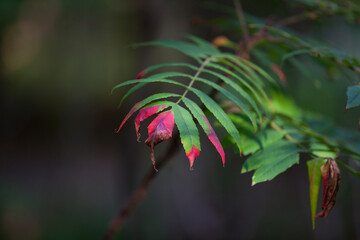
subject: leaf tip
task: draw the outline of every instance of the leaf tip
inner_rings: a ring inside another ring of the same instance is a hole
[[[187,153],[186,154],[187,158],[188,157],[190,164],[190,170],[194,170],[193,169],[194,160],[199,156],[200,152],[201,151],[197,148],[195,147],[197,146],[193,145],[191,150]]]
[[[206,117],[205,115],[201,114],[202,118],[204,119],[208,126],[208,129],[205,131],[209,139],[213,144],[220,155],[222,160],[223,166],[225,165],[225,153],[221,144],[215,132],[210,123]]]
[[[136,77],[136,79],[142,79],[146,73],[147,71],[147,69],[142,70],[141,73],[140,71]]]
[[[122,125],[120,125],[118,129],[115,129],[115,132],[118,133],[119,133],[122,127]]]

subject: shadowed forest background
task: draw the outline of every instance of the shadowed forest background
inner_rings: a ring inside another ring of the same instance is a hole
[[[201,20],[216,18],[225,14],[200,1],[92,0],[1,0],[0,5],[0,105],[1,109],[0,142],[0,238],[12,240],[23,239],[100,239],[118,210],[123,207],[151,165],[148,147],[142,143],[137,143],[133,123],[129,121],[119,135],[114,132],[131,106],[143,97],[160,89],[148,87],[131,96],[119,110],[116,106],[127,89],[121,89],[110,95],[111,88],[120,82],[133,78],[148,65],[185,58],[174,51],[155,47],[132,49],[131,44],[150,40],[171,39],[183,39],[187,32],[209,40],[222,34],[221,29],[206,24]],[[311,226],[307,169],[304,161],[269,182],[251,187],[251,174],[240,174],[242,160],[228,148],[226,167],[222,167],[216,151],[207,141],[203,141],[202,153],[195,163],[193,171],[189,171],[187,159],[182,149],[165,168],[161,169],[145,200],[129,219],[117,239],[347,239],[360,239],[360,180],[344,171],[336,204],[327,221],[319,218],[314,232]],[[295,70],[287,69],[287,89],[298,105],[323,114],[344,127],[357,132],[360,109],[345,111],[347,86],[360,78],[338,81],[326,72],[318,79],[314,77],[316,68],[309,63],[307,78]],[[319,39],[360,59],[360,21],[350,26],[342,17],[326,17],[321,21],[307,21],[291,26],[294,31]],[[255,16],[290,16],[296,13],[285,0],[258,0],[254,1],[242,1],[244,10]],[[168,144],[164,143],[155,149],[159,156]]]

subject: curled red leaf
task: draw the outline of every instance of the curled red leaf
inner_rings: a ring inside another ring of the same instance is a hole
[[[163,110],[166,108],[166,105],[164,104],[160,105],[159,105],[147,107],[141,110],[140,111],[136,117],[135,120],[135,126],[136,130],[137,140],[138,142],[140,140],[140,136],[139,129],[142,121],[146,119],[154,114]]]
[[[149,146],[150,148],[151,159],[154,166],[154,168],[157,172],[155,165],[154,146],[161,142],[162,142],[168,139],[172,136],[172,133],[174,125],[174,116],[172,112],[171,111],[167,111],[160,114],[149,124],[148,129],[148,135],[149,135],[145,142],[145,144]]]
[[[333,159],[329,159],[321,168],[321,172],[322,174],[324,187],[322,205],[322,210],[318,213],[317,213],[316,217],[320,217],[327,218],[328,215],[332,209],[335,204],[336,200],[336,195],[340,186],[341,176],[340,170],[335,160]],[[329,181],[329,177],[330,179],[331,177],[330,182]]]
[[[187,158],[188,157],[190,164],[190,170],[194,169],[193,168],[194,160],[199,156],[200,152],[200,150],[195,147],[197,146],[193,145],[191,150],[190,151],[186,153]]]

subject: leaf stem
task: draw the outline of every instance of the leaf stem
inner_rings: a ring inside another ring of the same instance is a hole
[[[117,232],[123,225],[130,215],[134,210],[137,206],[146,196],[147,191],[151,183],[157,175],[157,171],[154,171],[153,166],[148,172],[140,186],[139,186],[123,209],[119,212],[117,216],[110,225],[108,229],[102,239],[103,240],[112,240]],[[178,132],[173,135],[172,141],[166,152],[159,159],[157,165],[157,169],[162,168],[174,155],[177,152],[179,144],[179,134]]]
[[[198,77],[201,73],[204,68],[205,68],[206,64],[208,64],[214,57],[212,56],[204,60],[200,67],[193,77],[184,93],[183,94],[175,104],[178,104],[187,94],[189,90],[192,86]]]
[[[271,121],[270,124],[271,127],[275,130],[279,132],[284,134],[285,138],[289,141],[295,144],[300,148],[304,150],[304,152],[306,152],[314,156],[315,157],[319,157],[308,151],[310,150],[298,141],[289,135],[287,131],[283,129],[279,126],[273,121]]]
[[[294,143],[298,144],[298,141],[297,141],[292,137],[288,134],[288,132],[283,129],[279,126],[273,121],[271,121],[270,124],[271,127],[275,130],[281,133],[283,133],[286,139],[291,142]]]

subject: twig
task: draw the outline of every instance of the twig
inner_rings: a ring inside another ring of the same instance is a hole
[[[143,180],[142,183],[134,193],[127,204],[125,206],[118,214],[117,216],[110,225],[107,231],[101,240],[109,240],[113,239],[116,233],[123,225],[129,216],[137,206],[145,197],[150,184],[157,175],[157,173],[152,167],[148,172],[146,176]],[[157,169],[162,168],[174,155],[178,149],[179,143],[179,132],[173,135],[171,143],[166,152],[160,157],[157,165]]]
[[[242,29],[243,36],[245,41],[247,42],[250,38],[247,26],[246,27],[246,23],[243,10],[241,5],[240,0],[234,0],[234,4],[236,9],[237,16],[239,20],[240,25]]]
[[[205,59],[201,65],[199,69],[193,77],[190,82],[188,86],[183,94],[176,103],[177,104],[185,97],[189,90],[192,86],[205,67],[207,63],[208,64],[213,58],[214,57],[210,57],[206,59]]]
[[[299,143],[284,130],[277,125],[274,121],[271,121],[270,124],[271,127],[275,130],[283,134],[284,134],[285,138],[289,141],[293,143],[297,144]]]
[[[282,27],[294,24],[308,19],[314,19],[318,18],[319,12],[315,11],[311,12],[306,12],[295,15],[282,19],[278,20],[274,25],[279,26],[277,27]]]

